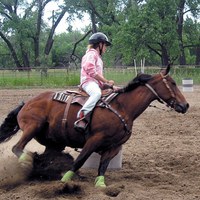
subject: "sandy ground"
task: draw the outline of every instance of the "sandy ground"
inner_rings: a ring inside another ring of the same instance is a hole
[[[0,144],[0,199],[9,200],[25,199],[28,200],[54,199],[58,200],[67,199],[73,200],[82,199],[93,200],[98,199],[105,200],[109,199],[124,200],[185,200],[200,199],[200,124],[199,120],[200,100],[200,87],[194,87],[194,92],[183,92],[190,105],[190,110],[184,115],[169,110],[159,103],[155,102],[152,104],[159,107],[159,109],[150,107],[134,122],[133,133],[129,141],[123,145],[122,154],[122,168],[118,170],[108,170],[106,174],[106,182],[108,186],[105,190],[101,190],[94,188],[94,182],[97,172],[95,169],[80,169],[81,179],[75,180],[67,186],[64,186],[59,180],[45,181],[34,180],[30,181],[25,179],[16,158],[11,151],[12,147],[20,137],[20,132],[10,140],[5,143]],[[20,101],[28,99],[46,90],[42,89],[35,89],[29,90],[0,90],[0,102],[1,108],[0,123],[5,118],[9,111],[13,109]],[[35,141],[31,141],[25,149],[41,153],[44,148]],[[72,149],[67,149],[74,157],[78,154]],[[63,187],[68,187],[65,193]]]

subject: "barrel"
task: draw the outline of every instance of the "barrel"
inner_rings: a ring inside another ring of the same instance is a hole
[[[193,92],[193,79],[191,78],[185,78],[183,79],[182,80],[182,86],[183,92]]]
[[[93,168],[98,169],[101,156],[97,153],[92,153],[92,154],[86,161],[82,167],[83,168],[91,168],[91,169]],[[122,167],[122,148],[117,155],[111,160],[108,166],[108,169],[121,169]]]

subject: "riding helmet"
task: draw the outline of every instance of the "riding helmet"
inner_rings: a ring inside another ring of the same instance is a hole
[[[92,34],[90,38],[89,39],[89,44],[96,44],[102,42],[106,44],[106,46],[110,46],[111,44],[108,39],[108,38],[105,34],[101,32],[97,32],[97,33]]]

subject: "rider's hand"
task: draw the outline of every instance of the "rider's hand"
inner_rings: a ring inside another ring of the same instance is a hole
[[[114,81],[112,80],[110,80],[106,83],[109,84],[111,86],[115,85],[114,84]]]
[[[123,89],[121,87],[117,86],[113,86],[113,91],[116,92],[121,89]]]

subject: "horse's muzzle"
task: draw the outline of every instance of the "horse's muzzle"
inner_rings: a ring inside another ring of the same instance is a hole
[[[174,106],[174,110],[179,113],[183,113],[182,114],[186,113],[189,107],[189,104],[187,103],[181,103],[177,104],[177,102]]]

